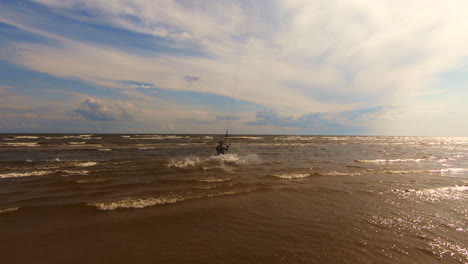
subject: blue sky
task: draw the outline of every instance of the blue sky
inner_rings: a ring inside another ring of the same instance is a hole
[[[2,0],[0,7],[0,132],[117,133],[222,133],[227,119],[232,119],[232,133],[262,134],[392,135],[437,136],[468,136],[468,108],[465,102],[468,97],[468,19],[468,2],[453,0],[442,1],[430,0],[389,1],[377,0],[273,0],[269,1],[253,0],[145,0],[135,1],[113,0]]]

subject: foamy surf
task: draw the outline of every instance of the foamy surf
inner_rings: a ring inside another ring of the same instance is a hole
[[[240,156],[236,154],[226,154],[224,155],[214,155],[204,159],[200,158],[201,157],[193,156],[185,157],[181,159],[173,159],[169,161],[166,165],[168,167],[184,168],[193,167],[199,166],[205,164],[211,164],[215,163],[219,165],[229,164],[242,165],[258,162],[258,156],[253,154],[252,155]]]
[[[243,193],[247,193],[256,190],[253,188],[248,188],[243,190],[235,190],[219,192],[211,193],[206,193],[195,195],[189,195],[185,196],[179,195],[167,195],[158,197],[142,198],[128,198],[120,200],[113,201],[97,202],[88,203],[89,206],[93,206],[100,210],[130,209],[130,208],[139,209],[159,205],[168,204],[172,204],[188,200],[208,198],[213,198],[222,196],[235,195]]]

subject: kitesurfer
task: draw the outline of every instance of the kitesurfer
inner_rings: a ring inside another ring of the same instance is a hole
[[[224,152],[227,151],[229,147],[229,145],[223,143],[225,142],[221,141],[220,141],[216,148],[217,153],[218,155],[222,155],[226,153]]]

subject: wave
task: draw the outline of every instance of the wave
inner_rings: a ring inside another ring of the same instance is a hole
[[[0,214],[5,213],[14,212],[12,211],[17,211],[17,210],[21,208],[19,207],[9,207],[11,208],[6,208],[0,209]]]
[[[204,159],[196,156],[191,156],[185,157],[181,159],[174,159],[169,161],[166,165],[167,167],[186,168],[191,167],[195,167],[204,164],[210,164],[214,163],[221,164],[231,164],[242,165],[254,163],[258,162],[259,160],[258,156],[254,154],[244,156],[240,156],[236,154],[227,154],[223,155],[214,155]]]
[[[49,174],[54,173],[51,171],[33,171],[29,172],[18,172],[6,173],[0,174],[0,178],[14,178],[23,177],[36,176],[40,176]]]
[[[83,145],[87,143],[85,142],[67,142],[67,144],[72,145]]]
[[[60,172],[63,172],[69,175],[88,175],[89,173],[89,171],[83,170],[79,171],[73,170],[64,170]]]
[[[108,210],[125,209],[136,208],[134,209],[149,207],[159,205],[168,204],[172,204],[183,201],[197,199],[207,198],[211,198],[230,195],[234,195],[253,191],[256,189],[251,188],[243,190],[236,190],[220,192],[212,193],[207,193],[195,195],[190,195],[186,196],[180,195],[166,195],[158,197],[142,198],[128,198],[120,200],[112,201],[96,202],[88,203],[89,206],[93,206],[100,210]]]
[[[202,159],[198,157],[190,156],[188,157],[186,157],[180,160],[170,160],[166,166],[168,167],[185,168],[190,167],[194,167],[201,163],[202,163]]]
[[[287,179],[297,179],[309,177],[312,175],[308,173],[294,173],[292,174],[283,174],[271,175],[278,178]]]
[[[214,183],[230,181],[233,179],[230,178],[203,178],[201,179],[197,179],[198,182],[203,182]]]
[[[360,176],[364,173],[356,172],[344,172],[330,171],[332,172],[327,172],[319,173],[320,175],[327,176]]]
[[[310,136],[282,136],[280,137],[275,137],[274,140],[293,141],[309,140],[313,140],[317,138],[318,137]]]
[[[464,168],[443,168],[445,169],[440,169],[430,170],[431,173],[451,174],[457,174],[462,173],[466,171],[468,171]]]
[[[13,138],[18,139],[37,139],[40,137],[34,136],[16,136]]]
[[[79,163],[75,164],[75,166],[80,167],[89,167],[97,165],[97,162],[81,162],[83,163]]]
[[[38,147],[39,145],[39,143],[37,142],[16,142],[12,143],[0,143],[5,146],[18,147]]]
[[[388,163],[405,162],[420,162],[428,159],[426,158],[421,158],[417,159],[382,159],[364,160],[355,160],[356,162],[361,163]]]

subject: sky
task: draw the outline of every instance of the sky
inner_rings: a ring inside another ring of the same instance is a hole
[[[443,136],[468,136],[468,15],[468,0],[268,0],[44,0],[0,0],[0,133],[87,133],[224,134],[228,119],[231,124],[230,133],[239,134]]]

